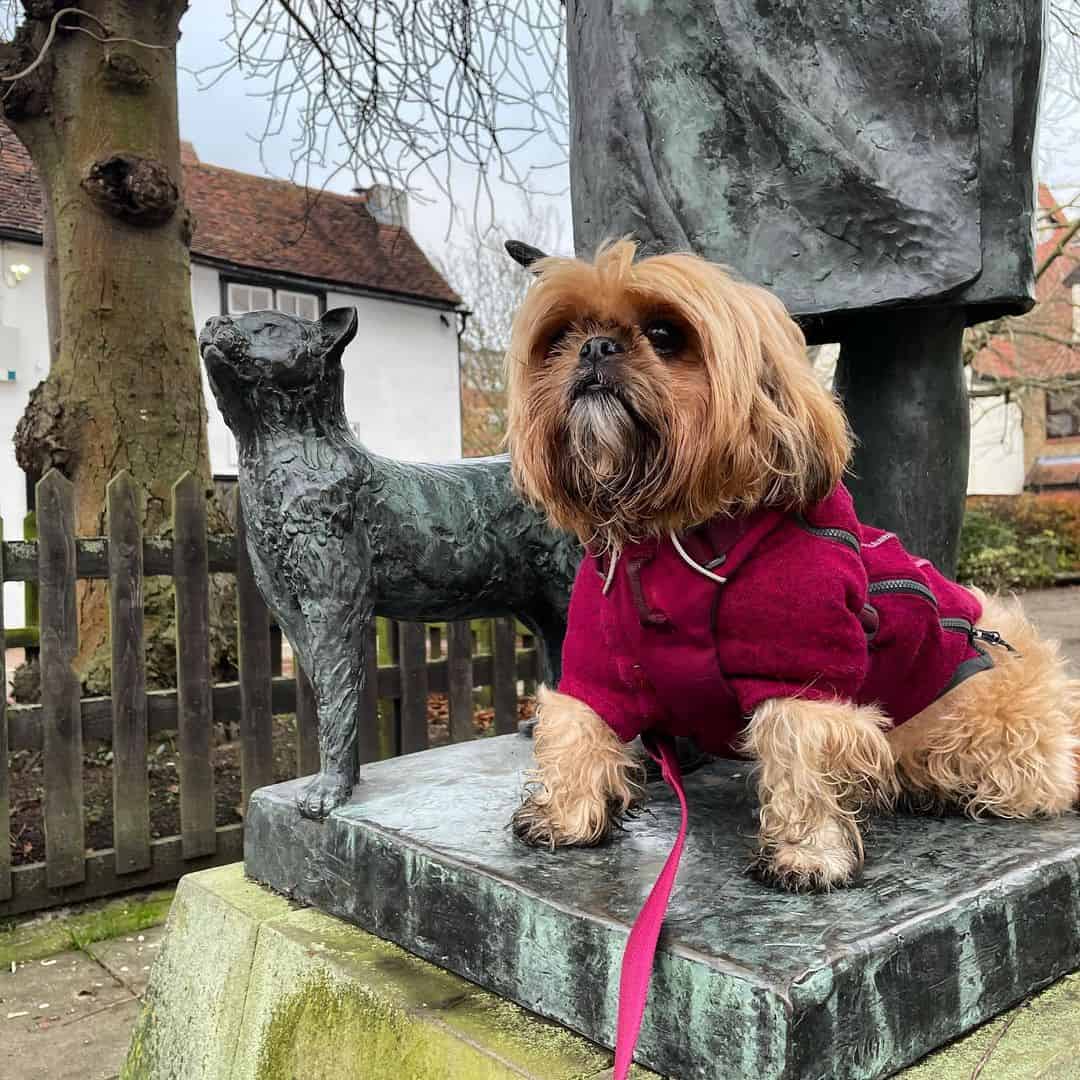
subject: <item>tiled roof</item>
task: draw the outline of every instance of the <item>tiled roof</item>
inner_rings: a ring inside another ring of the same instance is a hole
[[[0,228],[40,237],[43,219],[40,188],[37,182],[26,150],[10,131],[0,125]]]
[[[450,305],[460,304],[460,298],[424,255],[407,229],[377,223],[364,205],[364,197],[316,190],[201,163],[190,143],[183,144],[182,163],[186,201],[195,219],[192,257],[230,263],[246,269],[299,276],[327,285],[400,294]],[[42,228],[41,197],[26,150],[10,132],[0,128],[0,228],[40,236]]]

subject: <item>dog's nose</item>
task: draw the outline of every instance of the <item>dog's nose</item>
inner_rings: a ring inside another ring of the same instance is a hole
[[[579,352],[579,359],[581,363],[594,365],[614,355],[625,352],[623,346],[613,338],[606,336],[595,336],[586,340],[581,346]]]

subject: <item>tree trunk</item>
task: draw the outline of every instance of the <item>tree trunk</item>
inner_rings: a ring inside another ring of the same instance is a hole
[[[184,0],[85,0],[78,14],[63,14],[42,64],[12,86],[3,104],[7,120],[31,154],[45,195],[50,279],[47,285],[55,351],[49,377],[35,389],[15,435],[18,463],[34,477],[56,466],[75,483],[77,533],[103,535],[106,483],[124,468],[147,493],[143,524],[148,534],[168,524],[171,485],[186,470],[194,470],[210,486],[205,411],[194,332],[189,273],[190,218],[182,200],[177,103],[176,44]],[[62,4],[35,0],[3,57],[3,74],[21,70],[39,55]],[[80,602],[80,664],[84,671],[102,650],[108,628],[102,587],[84,582]],[[102,38],[127,39],[108,43],[67,27],[77,26]]]

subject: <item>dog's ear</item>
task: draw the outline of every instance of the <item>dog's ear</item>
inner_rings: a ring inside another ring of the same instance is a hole
[[[526,269],[530,269],[535,262],[548,256],[539,249],[517,240],[510,240],[505,242],[504,248],[513,260]]]
[[[324,336],[327,351],[339,356],[344,349],[355,336],[358,328],[358,319],[356,309],[352,307],[342,307],[329,310],[319,319],[319,324]]]

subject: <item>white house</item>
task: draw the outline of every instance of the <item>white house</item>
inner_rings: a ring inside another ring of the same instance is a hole
[[[274,307],[309,318],[334,307],[355,306],[361,330],[344,355],[346,414],[359,438],[375,452],[415,460],[440,460],[461,456],[461,430],[458,340],[463,314],[461,300],[424,255],[408,231],[404,199],[377,189],[349,196],[315,190],[201,163],[188,143],[183,146],[184,197],[197,223],[191,249],[193,303],[196,331],[213,315]],[[49,359],[41,236],[41,197],[25,149],[5,130],[0,143],[0,511],[6,537],[19,537],[28,505],[27,483],[14,458],[13,435],[31,389],[47,375]],[[236,475],[236,454],[232,438],[207,388],[211,466],[216,476]],[[8,626],[22,625],[21,588],[10,584],[5,591],[5,617]]]

